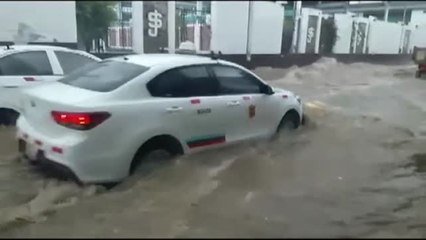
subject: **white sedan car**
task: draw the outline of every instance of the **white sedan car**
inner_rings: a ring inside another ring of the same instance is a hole
[[[74,50],[62,47],[38,45],[13,45],[0,47],[0,124],[14,124],[17,116],[21,109],[19,97],[20,90],[24,87],[31,86],[44,82],[51,81],[55,81],[70,73],[76,69],[91,63],[95,63],[100,61],[100,59],[92,55],[82,51]]]
[[[206,57],[164,54],[146,54],[114,58],[83,68],[56,82],[41,85],[25,90],[24,109],[17,123],[17,134],[20,150],[28,159],[58,168],[65,174],[71,173],[76,180],[83,183],[103,183],[118,182],[126,178],[147,155],[157,150],[164,150],[173,155],[184,154],[207,148],[234,143],[243,140],[272,136],[282,128],[296,129],[302,121],[303,112],[301,100],[293,93],[285,90],[271,87],[250,71],[234,63]]]

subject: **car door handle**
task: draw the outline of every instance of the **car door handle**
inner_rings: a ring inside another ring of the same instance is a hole
[[[236,106],[240,105],[240,102],[238,101],[229,101],[231,102],[227,102],[227,106]]]
[[[181,107],[174,106],[172,107],[166,108],[166,111],[169,112],[177,112],[182,111],[183,108]]]

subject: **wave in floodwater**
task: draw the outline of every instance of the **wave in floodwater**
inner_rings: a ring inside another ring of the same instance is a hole
[[[304,98],[310,101],[317,100],[323,95],[330,95],[339,93],[343,91],[361,90],[370,87],[381,85],[392,85],[397,83],[401,78],[406,79],[412,78],[414,73],[413,66],[411,65],[388,66],[365,63],[358,63],[346,64],[339,62],[332,58],[324,57],[310,65],[301,67],[294,66],[287,69],[282,69],[266,67],[261,67],[254,70],[257,74],[268,81],[274,86],[292,90],[300,95]]]
[[[4,203],[0,207],[0,229],[7,229],[23,223],[34,223],[46,220],[47,216],[62,208],[75,205],[81,198],[90,197],[105,191],[104,187],[92,185],[83,188],[71,182],[61,181],[53,179],[47,179],[26,162],[20,159],[16,152],[15,142],[13,137],[14,129],[5,128],[0,133],[2,141],[2,146],[9,146],[9,150],[3,149],[6,156],[1,158],[1,163],[0,178],[11,182],[9,189],[3,189],[0,203]],[[198,157],[202,156],[204,163],[211,161],[214,166],[216,159],[230,159],[241,158],[248,154],[260,154],[275,145],[274,141],[283,141],[275,139],[273,140],[255,141],[221,149],[219,154],[216,150],[191,156],[187,156],[174,160],[174,163],[162,161],[144,163],[139,172],[108,192],[111,194],[118,194],[130,190],[150,178],[158,169],[185,161],[188,163],[195,160],[199,161]],[[208,176],[213,177],[229,166],[225,164],[210,168],[209,167]],[[321,108],[312,103],[312,108],[316,109],[317,113],[321,112]],[[309,128],[314,126],[314,122],[309,122],[309,125],[305,127],[305,131]],[[24,189],[22,192],[17,192],[17,189]],[[226,162],[230,165],[234,160]],[[17,181],[10,181],[14,179]]]

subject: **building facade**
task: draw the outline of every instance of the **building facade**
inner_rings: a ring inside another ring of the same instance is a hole
[[[302,3],[303,7],[309,7],[321,10],[324,14],[347,13],[354,13],[361,17],[367,17],[371,16],[383,21],[396,23],[401,22],[406,24],[419,25],[426,24],[426,1],[310,1]]]
[[[132,23],[131,25],[132,19],[132,1],[120,1],[115,5],[114,9],[116,13],[116,17],[117,21],[110,26],[108,32],[107,50],[111,51],[118,50],[132,50]]]

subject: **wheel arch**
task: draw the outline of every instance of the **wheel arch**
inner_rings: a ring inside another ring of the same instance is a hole
[[[290,115],[293,115],[297,117],[298,127],[301,125],[302,119],[301,113],[295,108],[293,107],[289,107],[291,108],[287,109],[281,118],[279,123],[278,126],[280,125],[284,118],[285,118]]]
[[[15,125],[16,123],[17,118],[19,117],[20,113],[18,110],[12,108],[4,107],[0,107],[0,125]],[[11,119],[15,122],[10,122],[11,120]]]
[[[129,166],[130,172],[134,166],[139,163],[137,157],[139,154],[143,154],[147,153],[152,150],[159,149],[164,149],[168,151],[174,155],[181,155],[185,153],[185,149],[183,144],[179,140],[179,139],[171,134],[157,134],[141,142],[131,156],[132,156]]]

